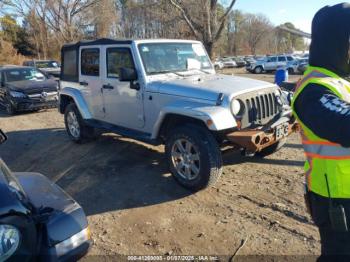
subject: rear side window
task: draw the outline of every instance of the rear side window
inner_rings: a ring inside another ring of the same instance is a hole
[[[292,57],[288,56],[287,59],[289,61],[293,61],[295,59]]]
[[[81,52],[81,73],[82,75],[91,76],[99,76],[100,74],[99,65],[100,67],[100,52],[98,48],[92,48],[88,49],[82,49]]]
[[[119,72],[120,68],[134,68],[134,64],[132,56],[129,48],[108,48],[107,51],[107,77],[110,78],[118,78],[119,76]]]
[[[62,59],[62,80],[73,81],[77,81],[78,77],[77,66],[77,53],[76,49],[72,49],[70,50],[66,50],[63,52]]]
[[[286,57],[282,56],[278,57],[278,62],[286,62]]]

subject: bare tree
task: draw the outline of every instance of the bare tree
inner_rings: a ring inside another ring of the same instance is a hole
[[[214,55],[214,45],[219,39],[225,27],[227,17],[235,4],[236,0],[232,0],[228,7],[220,13],[220,5],[217,0],[189,0],[185,1],[179,0],[170,0],[170,3],[179,11],[189,27],[195,38],[203,42],[210,56],[213,57]]]
[[[270,32],[274,29],[270,22],[268,18],[263,15],[247,14],[246,17],[245,21],[243,25],[243,30],[245,31],[247,40],[251,54],[256,54],[257,48],[258,46],[261,42],[268,34]]]

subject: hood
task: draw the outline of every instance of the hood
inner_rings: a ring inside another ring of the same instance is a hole
[[[29,80],[10,82],[6,83],[7,87],[12,90],[14,91],[18,91],[22,92],[26,94],[32,94],[46,92],[52,92],[57,91],[57,85],[58,85],[56,81],[52,79],[49,79],[41,81]]]
[[[247,78],[225,75],[200,75],[195,76],[170,79],[162,81],[155,81],[150,84],[150,89],[155,92],[172,95],[195,98],[204,100],[217,101],[218,94],[222,93],[226,96],[230,98],[244,93],[258,90],[273,86],[273,84],[266,82]]]
[[[348,53],[349,49],[350,23],[350,4],[346,3],[342,3],[334,6],[327,6],[318,11],[315,16],[312,23],[312,40],[310,48],[310,66],[322,67],[331,71],[341,76],[348,76],[350,72],[350,68],[348,63],[349,57]]]
[[[58,186],[42,175],[38,173],[33,173],[26,172],[22,173],[14,173],[33,206],[38,210],[43,208],[47,208],[52,211],[49,218],[45,222],[45,227],[50,247],[69,238],[73,235],[81,231],[87,227],[87,220],[84,212],[80,205]]]

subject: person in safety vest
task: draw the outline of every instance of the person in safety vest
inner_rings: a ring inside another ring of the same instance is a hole
[[[350,75],[349,54],[350,20],[350,3],[343,3],[337,5],[324,7],[316,13],[312,23],[312,39],[310,50],[309,66],[302,79],[298,82],[292,103],[293,112],[301,127],[301,137],[307,160],[305,164],[306,178],[306,198],[314,222],[319,229],[321,240],[321,261],[350,261],[350,117],[350,84],[345,78]]]

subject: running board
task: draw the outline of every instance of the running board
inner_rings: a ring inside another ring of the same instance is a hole
[[[133,139],[153,145],[157,146],[162,144],[160,140],[158,139],[153,139],[151,138],[151,134],[131,129],[115,125],[105,122],[102,121],[89,119],[90,120],[84,120],[85,124],[92,127],[100,129],[103,129],[107,131],[110,131],[117,134],[122,136],[125,137]]]

